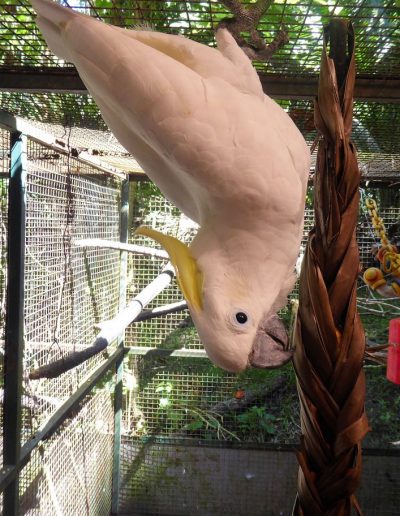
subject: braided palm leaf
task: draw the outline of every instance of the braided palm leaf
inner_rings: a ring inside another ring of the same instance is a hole
[[[315,124],[320,134],[315,183],[315,225],[310,234],[300,279],[300,301],[295,339],[296,347],[294,363],[298,380],[298,389],[301,406],[302,443],[298,456],[299,463],[298,492],[293,514],[311,516],[342,516],[351,514],[352,507],[361,512],[354,494],[359,484],[361,472],[361,441],[369,429],[364,409],[365,379],[362,367],[365,345],[364,333],[356,308],[356,284],[359,271],[359,257],[355,234],[359,201],[359,173],[355,150],[350,140],[355,73],[354,52],[354,32],[351,24],[342,20],[335,20],[326,32],[321,65],[318,94],[315,105]],[[326,51],[330,42],[330,57]]]

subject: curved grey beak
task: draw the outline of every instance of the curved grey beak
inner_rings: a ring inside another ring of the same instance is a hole
[[[252,349],[249,355],[249,362],[251,366],[258,368],[277,368],[288,362],[292,357],[293,351],[287,349],[288,343],[288,336],[285,328],[282,322],[276,314],[274,314],[263,321],[258,328]]]

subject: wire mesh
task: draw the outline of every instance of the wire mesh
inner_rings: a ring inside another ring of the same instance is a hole
[[[107,128],[93,99],[89,95],[45,94],[32,94],[12,92],[0,92],[0,103],[3,108],[14,114],[31,120],[34,126],[60,139],[68,138],[69,144],[79,152],[86,151],[120,170],[140,173],[141,169],[137,162],[117,141]],[[400,143],[399,104],[355,101],[352,138],[358,151],[359,166],[364,180],[388,182],[395,182],[400,173]],[[310,146],[315,137],[313,101],[279,100],[279,104],[285,109],[299,128]],[[315,166],[316,150],[312,158],[312,170]]]
[[[80,127],[105,131],[106,126],[93,99],[88,95],[61,94],[55,93],[33,93],[2,91],[0,94],[0,101],[2,108],[17,116],[32,120],[36,123],[39,120],[43,123],[50,125],[50,131],[52,125],[57,124],[63,127]]]
[[[4,366],[3,362],[4,352],[4,345],[6,337],[5,329],[6,317],[7,290],[8,276],[7,256],[8,256],[7,244],[8,228],[8,183],[9,155],[10,139],[8,131],[0,130],[0,149],[1,154],[0,159],[0,383],[2,388],[4,384]],[[0,428],[3,428],[3,402],[0,405]],[[0,443],[0,460],[2,460],[3,454],[3,444],[1,438]],[[1,398],[3,398],[3,391],[1,387]]]
[[[254,62],[256,69],[289,79],[294,77],[313,78],[319,71],[324,26],[335,16],[352,19],[355,27],[357,75],[369,79],[399,78],[400,19],[396,0],[373,2],[369,0],[329,0],[325,2],[276,0],[260,20],[259,29],[270,42],[281,26],[285,25],[290,41],[273,56],[269,63]],[[215,45],[214,30],[219,21],[230,14],[222,3],[209,0],[204,2],[186,1],[167,2],[142,0],[132,3],[97,0],[87,0],[67,4],[76,10],[119,26],[131,28],[147,25],[164,32],[178,33],[208,45]],[[355,103],[355,114],[353,137],[360,152],[361,169],[371,177],[385,176],[390,179],[399,172],[400,137],[399,104],[360,101]],[[10,73],[33,68],[45,72],[70,65],[52,55],[35,25],[33,11],[27,0],[8,0],[2,3],[2,15],[0,19],[0,68]],[[91,96],[67,94],[4,92],[0,93],[0,105],[14,114],[55,124],[107,129]],[[313,139],[313,102],[297,101],[282,101],[309,141]],[[109,150],[102,155],[111,164],[125,170],[137,170],[137,164],[123,152],[117,153]]]
[[[196,443],[181,443],[167,444],[156,440],[140,443],[130,440],[125,440],[122,447],[122,483],[119,515],[172,515],[176,516],[199,515],[219,516],[224,513],[239,516],[291,515],[296,491],[297,464],[294,450],[276,450],[261,448],[200,446]],[[398,483],[400,479],[398,456],[384,456],[365,454],[363,458],[363,468],[362,483],[357,495],[361,506],[369,516],[397,516],[399,499]]]
[[[276,446],[298,444],[300,437],[299,409],[295,375],[290,365],[277,371],[248,370],[240,375],[233,375],[217,369],[205,359],[190,360],[186,359],[155,359],[143,358],[138,361],[137,371],[128,368],[125,378],[135,375],[137,385],[125,383],[124,427],[123,432],[125,436],[131,436],[139,440],[158,435],[169,442],[194,439],[199,443],[219,442],[228,443],[265,443]],[[366,407],[372,430],[364,441],[364,448],[389,449],[399,448],[400,430],[398,423],[398,412],[400,408],[396,385],[387,382],[383,366],[366,365],[367,381]]]
[[[126,334],[127,343],[132,346],[140,346],[150,348],[157,347],[168,350],[181,349],[201,349],[202,347],[187,310],[130,326]],[[158,230],[177,237],[186,242],[190,242],[196,233],[196,225],[184,216],[164,198],[158,189],[151,183],[141,181],[136,183],[133,222],[133,226],[146,225]],[[400,210],[397,189],[393,188],[383,188],[363,189],[359,220],[357,228],[357,236],[362,270],[379,265],[374,258],[379,240],[375,234],[364,203],[366,196],[375,196],[378,200],[380,214],[388,229],[395,226],[400,219]],[[130,255],[130,296],[141,290],[160,272],[163,262],[156,258],[151,258],[139,255]],[[385,307],[376,315],[389,316],[388,310],[384,300],[369,290],[360,279],[359,294],[361,312],[373,316],[373,310],[380,310],[380,306]],[[309,233],[313,225],[314,218],[312,205],[313,195],[313,186],[308,191],[302,242],[296,267],[297,273],[299,273]],[[150,307],[171,303],[183,298],[175,282],[171,287],[163,291],[152,303]],[[390,303],[392,307],[392,315],[400,315],[400,302],[393,299]],[[153,240],[140,238],[140,243],[144,242],[146,246],[153,247],[158,245]],[[295,300],[298,296],[298,283],[289,297]],[[377,341],[387,337],[382,335]],[[374,339],[377,333],[373,331]],[[400,243],[400,234],[397,238]]]
[[[289,42],[275,54],[268,64],[257,63],[258,69],[271,71],[278,74],[305,75],[318,72],[322,42],[323,27],[334,15],[353,19],[357,42],[356,57],[360,64],[358,72],[366,75],[398,76],[399,23],[398,8],[394,0],[385,0],[372,3],[368,0],[329,0],[323,2],[276,0],[261,18],[258,28],[269,43],[283,24],[289,35]],[[196,2],[192,0],[169,2],[138,0],[133,4],[99,0],[73,1],[68,4],[77,11],[99,18],[108,23],[123,27],[149,26],[157,30],[178,33],[207,44],[214,44],[214,30],[220,20],[233,16],[222,3],[210,1]],[[9,0],[2,5],[0,32],[2,43],[2,65],[9,68],[24,67],[43,67],[66,66],[63,61],[53,56],[45,44],[34,22],[33,11],[26,0]]]
[[[277,372],[251,370],[238,376],[226,373],[214,366],[206,359],[172,358],[158,358],[151,354],[142,358],[130,359],[125,373],[126,387],[124,422],[124,434],[140,438],[157,435],[170,439],[194,438],[206,441],[226,441],[265,442],[279,444],[297,442],[300,435],[298,416],[299,410],[294,375],[290,366]],[[126,345],[168,350],[202,349],[196,331],[186,311],[130,326],[126,335]],[[136,184],[133,222],[133,226],[144,224],[187,241],[192,240],[195,229],[159,192],[151,183],[140,182]],[[373,416],[373,423],[379,430],[370,434],[366,445],[386,448],[399,440],[399,430],[397,425],[390,426],[396,419],[397,409],[392,403],[396,387],[386,382],[382,368],[372,368],[368,371],[369,377],[368,406]],[[360,248],[360,260],[363,269],[377,265],[372,250],[379,243],[363,205],[366,195],[378,199],[379,211],[389,229],[400,219],[396,189],[384,189],[362,190],[357,236]],[[360,279],[359,303],[368,339],[374,343],[387,343],[388,318],[400,315],[400,299],[387,301],[370,292]],[[161,267],[160,259],[131,255],[132,276],[131,291],[139,290],[155,276]],[[313,212],[312,207],[313,189],[310,187],[307,197],[303,238],[297,268],[299,272],[309,232],[313,225]],[[174,286],[166,290],[154,302],[154,306],[174,302],[180,294]],[[375,405],[374,390],[383,393],[379,408]],[[291,316],[287,308],[281,315],[287,324]],[[294,299],[298,297],[297,285],[290,297]],[[145,245],[156,245],[150,239]]]
[[[66,516],[87,515],[108,515],[111,508],[111,493],[113,458],[114,413],[111,389],[114,379],[108,378],[110,389],[105,389],[104,384],[95,389],[87,396],[77,412],[73,413],[53,436],[39,445],[33,453],[29,462],[21,472],[20,483],[20,515],[61,515]]]
[[[120,514],[163,515],[185,516],[189,515],[219,515],[223,514],[242,515],[290,514],[288,510],[295,494],[295,458],[293,453],[267,452],[261,449],[246,450],[178,444],[170,445],[155,441],[140,444],[130,441],[124,441],[122,449],[123,464]],[[275,479],[279,471],[279,490]]]
[[[120,189],[119,181],[107,179],[88,166],[69,156],[59,154],[29,140],[28,149],[28,170],[25,281],[25,340],[24,367],[26,371],[42,366],[93,344],[97,332],[95,324],[113,317],[118,310],[119,294],[119,252],[114,250],[94,249],[82,249],[74,245],[75,240],[85,238],[119,239]],[[25,393],[31,401],[29,409],[25,411],[24,434],[25,439],[71,394],[85,377],[105,358],[101,355],[97,355],[73,370],[53,379],[25,381]]]
[[[245,441],[295,442],[298,411],[294,379],[290,372],[239,377],[221,372],[206,360],[130,358],[131,365],[125,372],[125,444],[122,450],[123,468],[122,508],[139,514],[218,514],[217,499],[224,503],[218,507],[233,514],[257,514],[257,497],[266,490],[267,471],[292,479],[296,472],[285,474],[286,460],[260,452],[227,459],[228,449],[220,456],[203,453],[205,448],[177,448],[179,439],[195,438],[198,443],[241,440]],[[25,367],[29,369],[92,342],[94,335],[93,324],[115,313],[118,290],[117,251],[81,251],[72,246],[72,238],[87,237],[118,239],[118,188],[72,159],[67,159],[30,143],[31,160],[28,195],[27,272],[28,285]],[[270,41],[283,22],[291,40],[268,64],[256,63],[257,70],[281,75],[306,77],[318,73],[322,42],[322,26],[331,15],[352,16],[356,31],[358,74],[366,77],[389,78],[399,76],[399,17],[395,0],[372,2],[365,0],[314,2],[275,1],[258,26]],[[110,452],[111,443],[96,449],[101,439],[90,440],[95,410],[48,442],[25,469],[20,502],[27,514],[90,514],[107,514],[109,485],[105,479],[101,505],[89,498],[91,492],[100,492],[85,485],[95,464],[87,450],[99,449],[98,458]],[[122,27],[148,23],[158,30],[180,33],[207,44],[214,44],[213,28],[228,12],[219,2],[150,2],[139,0],[133,4],[102,2],[78,2],[80,10]],[[361,169],[371,176],[399,180],[399,105],[356,102],[353,134],[359,153]],[[43,71],[53,66],[70,66],[53,56],[40,38],[27,1],[7,0],[0,8],[1,69],[9,71],[34,67]],[[13,113],[58,124],[57,137],[70,124],[102,130],[106,129],[90,96],[0,92],[0,104]],[[58,379],[25,384],[25,438],[63,400],[98,362],[100,357]],[[128,329],[126,342],[143,347],[201,348],[186,311]],[[370,514],[394,515],[398,510],[398,469],[366,461],[367,489],[375,498],[365,498]],[[144,223],[187,239],[193,237],[193,228],[156,194],[147,204],[145,183],[138,185],[135,224]],[[383,438],[369,441],[375,446],[400,440],[390,430],[398,413],[397,392],[390,384],[380,398],[376,396],[384,382],[381,369],[368,371],[375,426]],[[108,162],[125,169],[136,170],[125,152],[94,133],[69,131],[71,145],[107,155]],[[159,260],[131,256],[131,295],[140,290],[161,270]],[[310,142],[314,139],[311,103],[286,100],[283,104]],[[370,263],[374,240],[363,218],[358,229],[362,263]],[[378,314],[367,331],[377,342],[385,341],[387,328]],[[176,287],[169,288],[153,303],[158,305],[182,298]],[[159,435],[174,444],[145,447],[137,439]],[[228,414],[235,402],[240,403],[242,393],[255,395],[254,404]],[[383,206],[380,212],[387,224],[399,217],[397,211]],[[64,492],[51,484],[63,475],[66,479]],[[276,478],[267,483],[273,490],[270,500],[277,499]],[[287,429],[283,427],[289,413],[296,414]],[[78,473],[73,484],[71,476],[74,458]],[[306,214],[306,230],[313,221],[310,210]],[[262,498],[263,513],[273,505]],[[256,477],[264,479],[259,489],[254,488]],[[236,471],[234,490],[228,481]],[[79,511],[71,502],[75,496],[79,502]],[[373,317],[369,307],[365,314],[369,321]],[[261,424],[265,427],[261,436],[256,433]],[[378,495],[385,492],[385,504]],[[232,495],[240,492],[240,501]]]
[[[196,224],[182,214],[160,194],[159,190],[150,182],[137,182],[136,186],[133,219],[133,229],[140,225],[146,225],[165,232],[186,242],[190,242],[197,230]],[[162,321],[155,319],[131,326],[126,331],[126,341],[131,345],[149,347],[159,346],[169,350],[175,347],[201,348],[198,338],[193,326],[188,318],[188,310],[163,317]],[[152,281],[160,271],[164,262],[157,259],[146,257],[141,255],[131,254],[129,267],[133,274],[129,289],[131,296],[140,291]],[[181,300],[182,296],[175,281],[171,286],[155,298],[148,308]],[[158,246],[155,242],[147,238],[140,237],[140,243],[150,247]],[[171,335],[180,323],[182,325],[175,337]],[[135,238],[135,242],[139,244],[139,238]]]

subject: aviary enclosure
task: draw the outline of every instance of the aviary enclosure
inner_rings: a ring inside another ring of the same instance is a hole
[[[291,362],[279,370],[249,370],[238,375],[223,372],[208,360],[170,272],[162,272],[167,261],[162,253],[139,253],[111,243],[139,243],[132,231],[143,223],[190,242],[197,227],[166,200],[109,132],[73,67],[55,58],[40,37],[29,2],[19,0],[2,0],[0,7],[0,131],[1,143],[0,180],[1,250],[1,404],[3,468],[0,473],[2,514],[55,515],[159,514],[164,515],[290,515],[296,498],[298,465],[295,452],[302,436],[295,374]],[[254,61],[265,91],[286,109],[312,147],[316,139],[312,102],[317,92],[324,28],[333,17],[352,19],[356,42],[356,80],[352,138],[357,148],[361,180],[357,238],[360,251],[360,273],[356,300],[369,347],[363,363],[367,380],[366,410],[371,430],[363,441],[362,483],[356,495],[365,515],[398,515],[400,496],[400,399],[398,386],[386,380],[385,367],[389,320],[400,316],[400,297],[382,297],[361,280],[367,267],[379,267],[374,257],[381,243],[374,230],[365,200],[374,198],[392,244],[400,243],[400,79],[400,38],[399,5],[395,0],[277,1],[268,5],[257,26],[269,43],[281,28],[289,40],[266,62]],[[70,7],[125,28],[143,24],[159,31],[180,34],[213,46],[215,25],[230,14],[231,2],[91,1],[69,2]],[[298,265],[302,262],[308,232],[313,224],[315,148],[305,209],[304,238]],[[289,329],[293,324],[293,308],[299,293],[296,288],[281,315]],[[160,292],[137,318],[139,304],[152,299],[142,291],[159,276],[156,288]],[[130,318],[136,318],[123,333],[119,315],[128,302]]]

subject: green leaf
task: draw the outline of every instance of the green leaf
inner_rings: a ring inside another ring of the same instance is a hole
[[[185,430],[191,431],[195,431],[203,428],[204,426],[204,422],[201,420],[197,420],[190,423],[188,424],[183,427]]]

